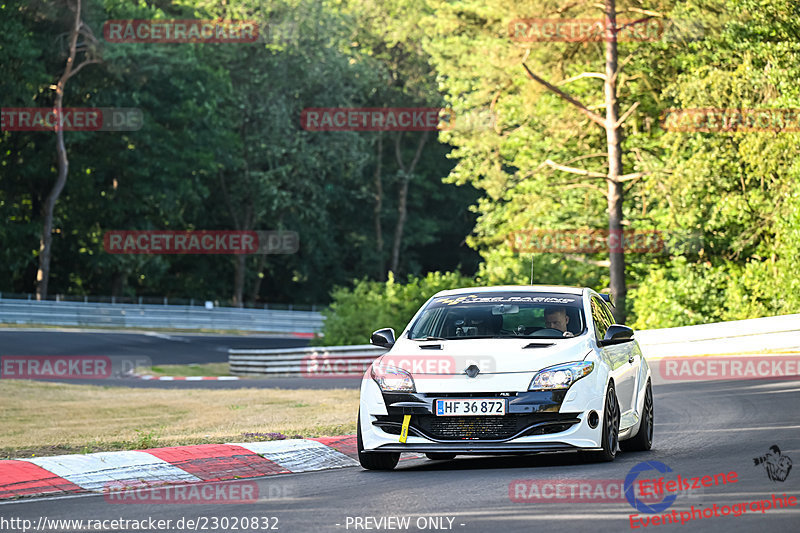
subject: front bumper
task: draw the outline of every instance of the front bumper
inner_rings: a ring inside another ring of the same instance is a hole
[[[371,451],[380,452],[434,453],[452,453],[462,455],[521,454],[572,451],[577,450],[578,447],[562,443],[543,443],[539,444],[517,443],[481,443],[473,441],[468,444],[442,443],[436,444],[403,444],[399,443],[385,444]]]
[[[600,448],[602,423],[591,429],[588,423],[588,415],[593,409],[602,417],[602,397],[595,402],[582,402],[589,407],[581,411],[560,411],[569,391],[533,391],[498,393],[389,393],[381,391],[374,382],[365,380],[362,400],[360,420],[364,449],[369,451],[434,453],[485,454],[530,453]],[[434,401],[443,398],[470,398],[502,398],[507,401],[506,416],[435,416]],[[407,440],[404,444],[399,441],[404,415],[411,415]]]

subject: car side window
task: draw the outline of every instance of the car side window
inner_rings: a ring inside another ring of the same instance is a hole
[[[617,323],[613,315],[608,304],[604,301],[602,303],[602,309],[605,316],[609,324],[609,325]]]
[[[604,312],[604,307],[602,302],[597,298],[593,297],[590,301],[592,318],[595,325],[597,339],[599,340],[603,339],[608,328],[611,324]]]

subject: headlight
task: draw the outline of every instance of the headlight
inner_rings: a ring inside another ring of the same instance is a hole
[[[388,365],[383,365],[379,363],[373,363],[371,370],[371,378],[378,384],[382,391],[393,392],[415,392],[415,386],[413,378],[409,372],[400,368]]]
[[[529,390],[551,390],[568,389],[573,383],[589,374],[593,369],[595,363],[587,361],[578,361],[549,367],[538,372],[534,377],[529,387]]]

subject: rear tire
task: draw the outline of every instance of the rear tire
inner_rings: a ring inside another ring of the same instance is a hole
[[[613,383],[609,383],[607,391],[603,417],[602,446],[602,450],[594,452],[586,452],[586,455],[589,460],[596,462],[609,462],[615,459],[619,442],[619,432],[620,414],[619,405],[617,400]]]
[[[386,471],[393,470],[398,463],[400,456],[400,452],[381,453],[371,452],[365,452],[363,449],[363,443],[360,422],[360,409],[357,424],[357,445],[359,462],[364,469],[371,470],[381,470]]]
[[[434,453],[426,453],[425,455],[428,459],[433,460],[451,460],[456,457],[456,453],[450,453],[436,452]]]
[[[652,447],[654,420],[653,398],[651,382],[648,380],[639,430],[635,436],[627,440],[619,442],[621,451],[649,451]]]

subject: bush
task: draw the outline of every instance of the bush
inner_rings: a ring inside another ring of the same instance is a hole
[[[396,282],[391,272],[386,282],[371,281],[364,279],[356,281],[352,288],[336,287],[332,292],[332,304],[323,313],[326,317],[323,332],[324,336],[313,341],[317,345],[347,345],[368,343],[371,332],[384,327],[392,327],[398,335],[406,326],[420,306],[434,294],[442,290],[476,286],[478,282],[455,272],[432,272],[423,277],[409,276],[405,284]]]

